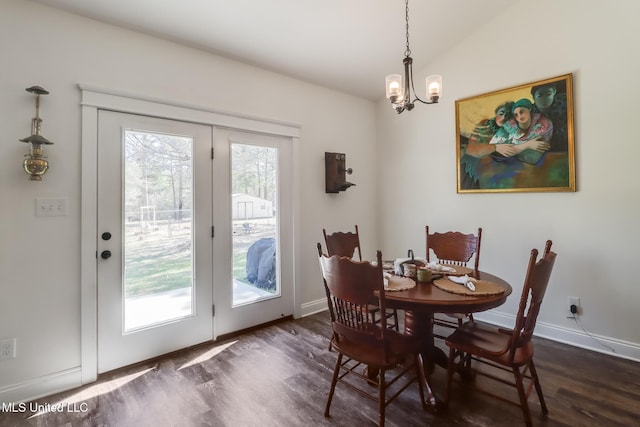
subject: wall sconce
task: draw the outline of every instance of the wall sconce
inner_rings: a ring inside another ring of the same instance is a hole
[[[26,157],[23,163],[23,167],[25,172],[30,175],[28,180],[37,181],[42,181],[42,177],[48,169],[48,162],[43,154],[42,145],[50,145],[54,143],[48,140],[40,134],[42,120],[39,116],[40,95],[46,95],[50,93],[40,86],[31,86],[25,90],[36,95],[36,115],[32,120],[31,135],[18,141],[31,143],[30,153],[24,156]]]
[[[326,193],[338,193],[356,185],[346,181],[346,174],[350,174],[353,172],[351,168],[346,169],[345,165],[346,155],[342,153],[333,153],[325,152],[325,173]]]

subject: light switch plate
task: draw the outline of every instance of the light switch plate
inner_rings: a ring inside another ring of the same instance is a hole
[[[67,198],[61,197],[56,197],[54,198],[36,198],[36,210],[35,214],[40,217],[45,216],[67,216]]]
[[[0,360],[7,359],[12,359],[16,357],[16,338],[12,338],[8,339],[0,340]]]

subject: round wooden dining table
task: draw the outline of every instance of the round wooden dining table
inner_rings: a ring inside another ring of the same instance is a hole
[[[502,305],[513,290],[508,282],[501,278],[486,272],[480,271],[469,276],[491,282],[502,288],[503,292],[492,295],[464,295],[445,291],[439,288],[431,282],[417,282],[416,286],[408,290],[384,292],[388,308],[401,309],[405,311],[405,333],[419,337],[421,344],[421,354],[427,369],[427,378],[424,379],[430,396],[427,403],[431,405],[437,406],[437,401],[428,382],[428,377],[435,364],[446,367],[448,363],[448,356],[434,344],[433,327],[433,313],[473,313],[485,311]]]

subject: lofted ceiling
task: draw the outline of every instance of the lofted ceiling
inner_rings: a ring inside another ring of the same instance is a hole
[[[401,0],[108,0],[31,0],[100,21],[144,33],[257,66],[302,80],[372,100],[384,97],[384,79],[387,74],[401,73],[406,41],[405,34],[405,3]],[[411,0],[409,4],[410,45],[416,73],[416,90],[427,74],[440,74],[439,70],[429,68],[429,62],[471,34],[511,4],[514,0]],[[442,79],[446,93],[446,75]]]

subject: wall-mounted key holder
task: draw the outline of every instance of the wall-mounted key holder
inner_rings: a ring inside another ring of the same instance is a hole
[[[346,181],[346,174],[352,174],[352,168],[346,168],[346,155],[343,153],[335,153],[325,152],[325,167],[326,189],[326,193],[340,193],[338,192],[343,191],[356,184]]]

